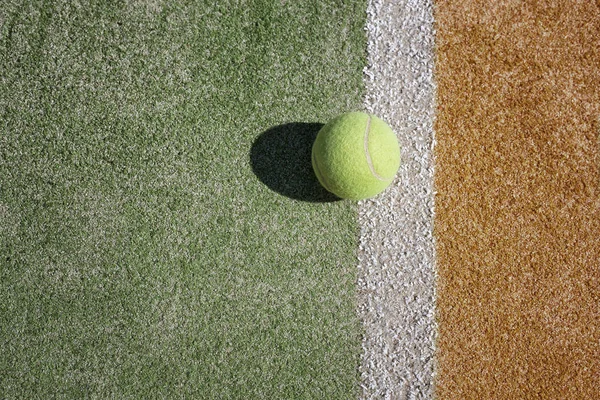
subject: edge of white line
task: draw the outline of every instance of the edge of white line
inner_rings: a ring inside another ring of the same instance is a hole
[[[363,73],[366,92],[364,106],[367,112],[378,116],[388,123],[397,135],[401,146],[401,167],[391,187],[376,198],[359,202],[360,238],[358,256],[358,274],[359,316],[363,325],[363,351],[360,368],[362,399],[431,399],[434,395],[436,323],[435,316],[435,246],[433,234],[434,199],[433,174],[434,167],[433,150],[435,139],[433,130],[435,101],[435,83],[433,77],[434,45],[433,0],[368,0],[367,16],[368,64]]]

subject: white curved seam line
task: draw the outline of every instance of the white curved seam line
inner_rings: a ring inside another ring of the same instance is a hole
[[[386,181],[388,180],[382,177],[375,171],[371,158],[368,147],[368,137],[370,129],[371,119],[371,115],[368,115],[368,118],[365,132],[364,137],[364,148],[366,156],[366,160],[372,174],[375,178],[381,181]]]

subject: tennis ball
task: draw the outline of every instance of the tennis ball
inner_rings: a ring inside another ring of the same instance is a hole
[[[396,136],[388,125],[376,116],[361,112],[352,112],[338,116],[322,127],[317,136],[312,148],[312,166],[319,181],[324,188],[341,198],[355,200],[373,197],[386,189],[392,182],[398,170],[400,162],[400,149]]]

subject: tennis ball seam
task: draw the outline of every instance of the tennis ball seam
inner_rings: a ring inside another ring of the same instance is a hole
[[[376,171],[373,164],[368,147],[368,142],[371,123],[372,116],[368,113],[368,117],[364,137],[364,147],[366,158],[367,163],[369,167],[371,173],[377,180],[387,182],[385,181],[389,181],[389,178],[385,178],[379,175]]]

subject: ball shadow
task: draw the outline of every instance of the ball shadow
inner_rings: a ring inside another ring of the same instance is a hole
[[[340,199],[322,187],[315,176],[311,162],[311,150],[317,135],[323,124],[317,123],[290,123],[273,127],[262,133],[253,143],[250,153],[250,160],[253,171],[260,181],[274,191],[290,198],[310,202],[332,202]]]

